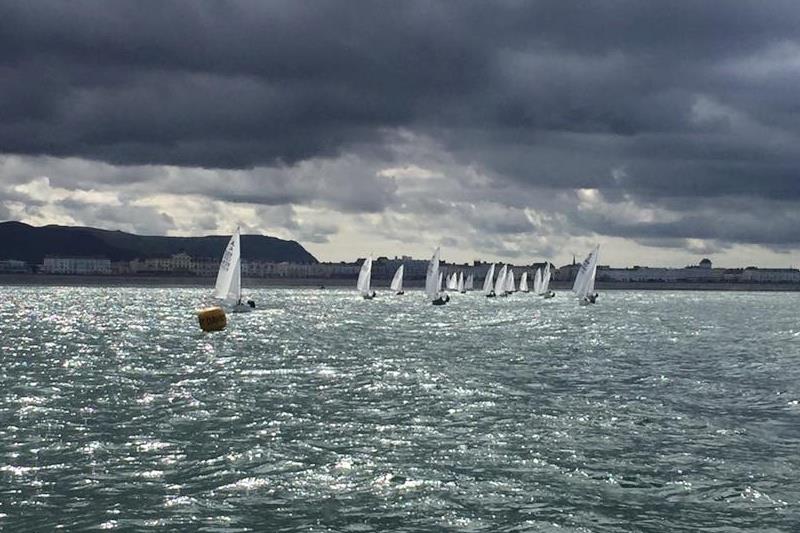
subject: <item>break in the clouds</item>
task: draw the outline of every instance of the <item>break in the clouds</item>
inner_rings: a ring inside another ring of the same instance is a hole
[[[427,254],[432,245],[443,244],[453,258],[565,259],[600,241],[607,261],[682,264],[709,253],[731,264],[789,264],[800,250],[800,133],[798,85],[800,81],[800,8],[795,1],[524,2],[3,2],[0,8],[0,216],[33,222],[86,224],[149,233],[210,233],[227,231],[234,225],[299,240],[323,258],[338,259],[371,252]]]

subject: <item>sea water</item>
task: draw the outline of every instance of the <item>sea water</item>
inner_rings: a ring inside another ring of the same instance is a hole
[[[252,314],[230,315],[227,331],[201,333],[193,311],[207,300],[209,289],[0,287],[0,530],[12,532],[115,529],[127,531],[654,531],[797,531],[800,526],[800,321],[796,293],[606,292],[595,306],[582,307],[564,291],[550,301],[526,293],[488,300],[478,293],[454,294],[448,306],[432,307],[417,290],[399,298],[385,291],[369,302],[350,290],[270,289],[247,291],[260,306]]]

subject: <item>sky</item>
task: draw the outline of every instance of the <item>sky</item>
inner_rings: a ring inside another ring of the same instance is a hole
[[[436,245],[446,260],[552,261],[561,265],[601,244],[601,264],[683,266],[709,256],[717,266],[800,267],[800,3],[794,1],[548,1],[438,2],[432,1],[102,2],[0,2],[0,220],[92,226],[155,235],[228,234],[235,228],[297,240],[321,260],[345,260],[372,255],[429,257]]]

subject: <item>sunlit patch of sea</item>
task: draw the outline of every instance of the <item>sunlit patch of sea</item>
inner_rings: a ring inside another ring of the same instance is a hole
[[[432,307],[417,290],[398,298],[386,291],[370,302],[347,290],[269,289],[249,291],[260,304],[256,313],[232,315],[226,332],[200,333],[192,311],[208,299],[207,289],[0,287],[0,530],[19,532],[56,530],[359,531],[794,531],[800,518],[800,333],[794,293],[607,292],[596,306],[580,307],[565,292],[548,301],[524,293],[490,300],[475,293],[457,295],[445,307]]]

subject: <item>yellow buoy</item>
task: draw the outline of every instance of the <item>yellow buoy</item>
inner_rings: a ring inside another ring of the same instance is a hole
[[[220,307],[210,307],[198,310],[198,319],[200,327],[203,331],[209,332],[214,331],[221,331],[226,327],[227,321],[225,311]]]

